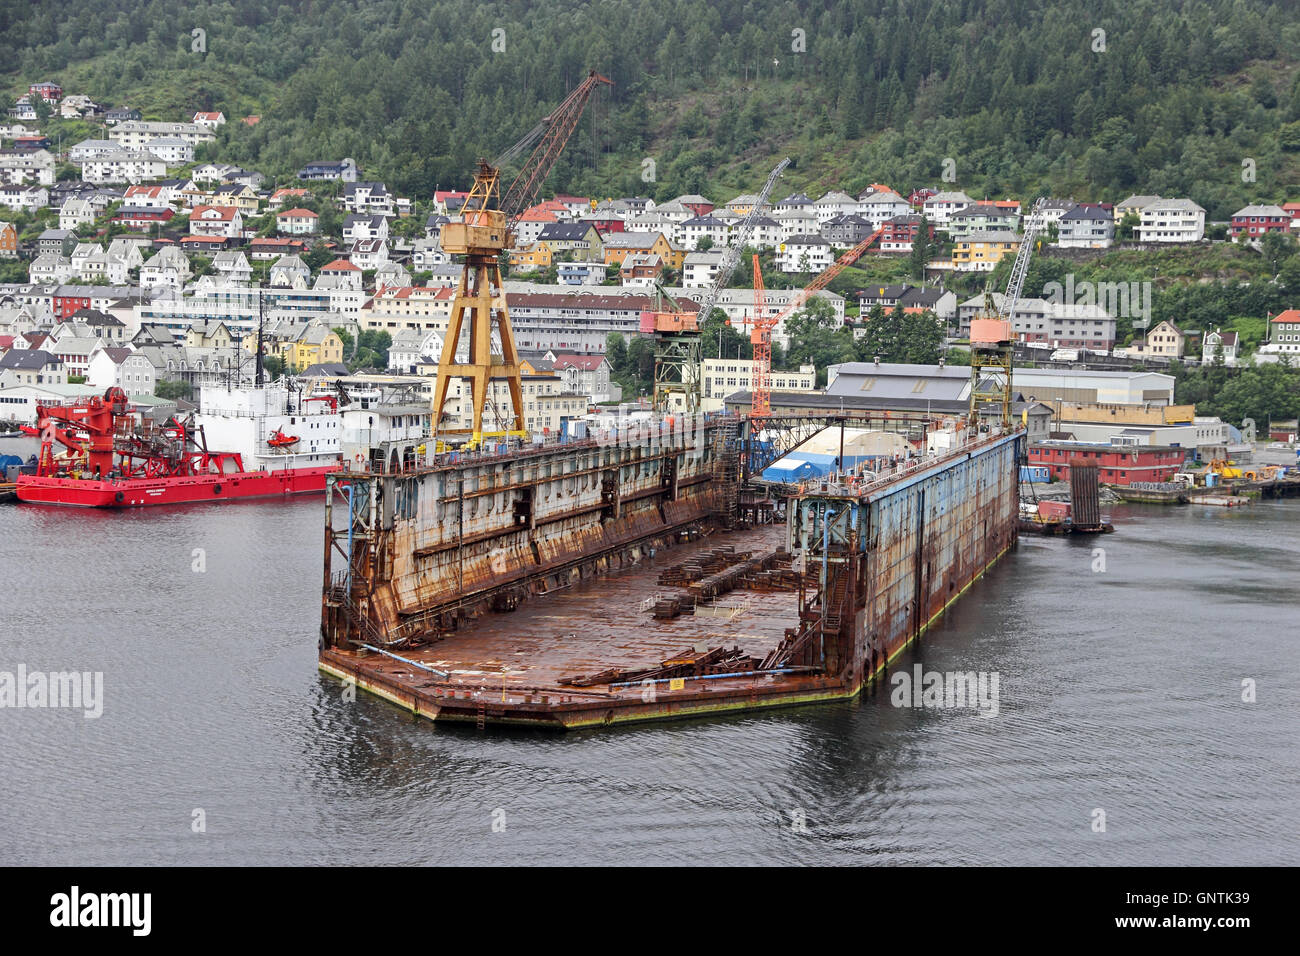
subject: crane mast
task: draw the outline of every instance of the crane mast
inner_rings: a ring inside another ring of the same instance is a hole
[[[762,274],[759,254],[754,254],[752,260],[754,299],[754,328],[750,335],[753,348],[753,358],[751,384],[751,430],[758,428],[760,422],[770,416],[770,392],[769,381],[771,365],[771,333],[774,323],[769,323],[765,317],[766,307],[765,285]]]
[[[762,214],[762,209],[766,204],[776,181],[792,161],[786,157],[771,171],[755,202],[742,221],[732,243],[725,248],[715,280],[705,297],[701,302],[699,314],[701,323],[706,321],[739,262],[745,244],[751,235],[754,224]]]
[[[590,95],[599,84],[611,85],[611,81],[593,71],[558,107],[493,163],[479,160],[472,187],[463,208],[462,221],[444,226],[441,243],[447,254],[465,256],[462,274],[453,300],[432,402],[434,429],[438,429],[453,379],[469,379],[473,413],[468,448],[477,447],[484,437],[482,418],[494,379],[506,379],[513,408],[513,427],[493,436],[526,438],[521,372],[500,271],[500,255],[514,245],[513,226],[522,212],[534,199],[578,123]],[[501,166],[533,147],[514,180],[502,191]],[[456,359],[462,331],[468,332],[468,362]],[[495,329],[501,344],[500,356],[492,354],[492,334]]]
[[[1027,219],[1001,304],[996,303],[992,289],[986,289],[984,310],[972,320],[970,337],[971,367],[970,401],[968,425],[978,429],[980,409],[983,403],[991,401],[999,403],[1003,428],[1010,425],[1014,342],[1014,320],[1034,245],[1043,227],[1043,211],[1045,200],[1040,198],[1034,204]]]

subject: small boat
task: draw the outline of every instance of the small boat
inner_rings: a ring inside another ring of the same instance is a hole
[[[298,443],[300,439],[296,436],[286,435],[278,428],[267,440],[267,444],[272,447],[279,448],[289,448]]]

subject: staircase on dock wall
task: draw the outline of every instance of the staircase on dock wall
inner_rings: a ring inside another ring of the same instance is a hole
[[[721,492],[721,517],[724,525],[730,527],[734,522],[738,513],[740,480],[741,476],[739,446],[739,422],[733,418],[720,423],[714,431],[712,452],[713,476]]]

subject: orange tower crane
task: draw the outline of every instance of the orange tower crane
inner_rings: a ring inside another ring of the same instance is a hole
[[[485,436],[481,422],[494,378],[507,380],[514,412],[513,427],[490,435],[526,438],[521,373],[500,272],[501,253],[514,246],[514,227],[520,215],[534,199],[578,123],[590,95],[598,84],[612,85],[611,81],[593,71],[554,111],[491,164],[480,159],[472,187],[463,207],[462,221],[443,226],[440,244],[448,254],[464,256],[463,271],[454,298],[438,371],[432,405],[434,428],[438,429],[453,378],[470,380],[473,415],[468,448],[477,447]],[[502,191],[501,166],[533,147],[515,179]],[[468,362],[456,360],[463,327],[468,326]],[[492,355],[492,332],[497,331],[501,349],[500,357]]]

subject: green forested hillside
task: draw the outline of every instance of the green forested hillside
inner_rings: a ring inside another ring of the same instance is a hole
[[[501,151],[529,128],[592,67],[617,84],[597,97],[551,181],[556,187],[602,195],[639,192],[662,198],[688,191],[722,193],[755,186],[780,153],[796,159],[783,188],[941,185],[947,159],[952,185],[977,196],[1044,192],[1084,199],[1118,199],[1134,191],[1191,196],[1218,219],[1250,200],[1280,200],[1300,178],[1300,16],[1294,3],[1253,0],[888,0],[872,4],[834,0],[801,5],[775,0],[563,0],[467,3],[444,0],[298,0],[294,2],[71,0],[58,4],[0,1],[0,89],[15,97],[31,82],[52,79],[106,103],[138,105],[148,118],[173,119],[202,108],[263,117],[255,128],[231,122],[210,152],[284,177],[309,159],[353,156],[370,175],[418,197],[438,186],[464,185],[472,159]],[[1245,160],[1252,160],[1255,182],[1242,181]],[[646,159],[654,162],[654,182],[643,181]]]

